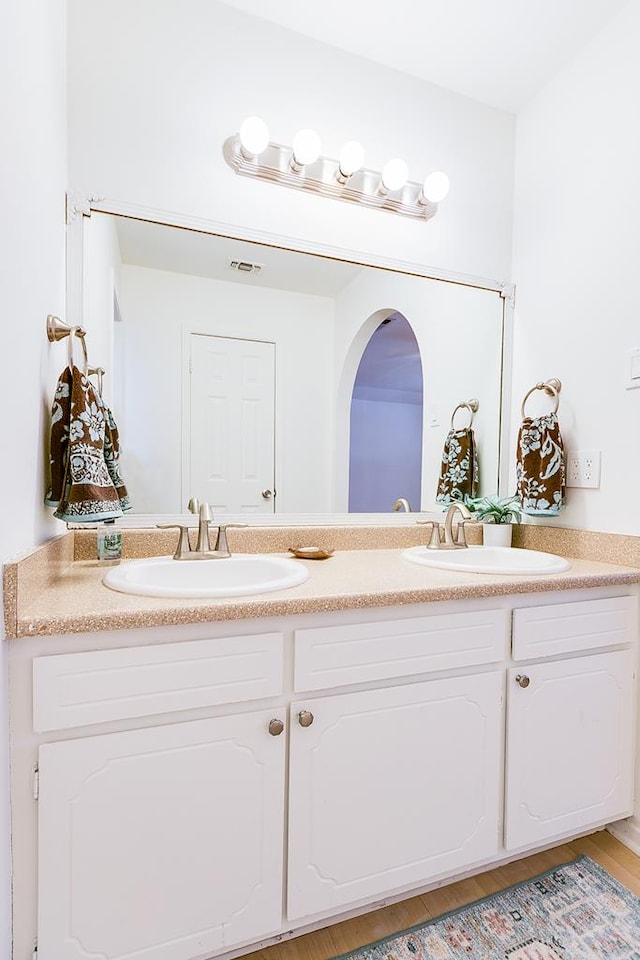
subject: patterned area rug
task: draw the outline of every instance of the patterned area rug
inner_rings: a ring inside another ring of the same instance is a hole
[[[344,955],[336,960],[459,960],[552,960],[640,960],[640,900],[589,858],[583,855],[575,861],[455,911]]]

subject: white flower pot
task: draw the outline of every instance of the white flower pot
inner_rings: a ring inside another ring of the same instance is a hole
[[[504,524],[488,524],[482,524],[483,536],[483,544],[486,546],[497,546],[510,547],[512,543],[512,524],[508,523]]]

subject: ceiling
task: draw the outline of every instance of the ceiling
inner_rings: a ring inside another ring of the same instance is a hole
[[[323,257],[151,222],[114,216],[122,263],[263,288],[282,289],[316,296],[335,297],[351,282],[363,268],[359,265]],[[230,269],[230,261],[261,265],[259,274]]]
[[[396,0],[386,9],[367,0],[323,0],[321,6],[296,0],[224,0],[227,5],[352,53],[499,108],[516,112],[556,73],[630,0]]]

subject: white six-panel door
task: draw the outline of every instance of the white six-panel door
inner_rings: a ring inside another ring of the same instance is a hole
[[[185,428],[188,432],[189,473],[183,498],[196,497],[223,513],[273,513],[275,509],[274,479],[275,343],[190,334],[190,413]]]
[[[280,930],[282,905],[282,849],[285,737],[268,734],[272,713],[259,712],[237,716],[189,722],[43,745],[40,749],[39,855],[38,867],[39,909],[38,935],[39,955],[48,960],[181,960],[206,956]]]
[[[408,886],[496,854],[498,841],[502,706],[502,675],[497,672],[323,698],[301,700],[291,706],[291,727],[288,917],[295,920]]]
[[[570,833],[591,825],[621,818],[631,813],[633,801],[633,716],[634,654],[630,649],[549,663],[513,668],[508,673],[508,710],[507,733],[505,847],[511,849]]]

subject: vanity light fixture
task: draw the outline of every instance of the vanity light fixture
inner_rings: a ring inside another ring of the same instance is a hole
[[[260,117],[247,117],[241,125],[239,132],[226,140],[223,151],[226,162],[238,174],[380,209],[423,220],[431,219],[437,211],[437,205],[448,194],[449,178],[441,171],[430,173],[422,183],[410,181],[407,163],[399,158],[388,160],[381,174],[364,167],[364,147],[354,139],[343,144],[337,160],[322,156],[320,138],[316,132],[308,128],[302,129],[296,134],[291,147],[270,141],[267,125]]]

